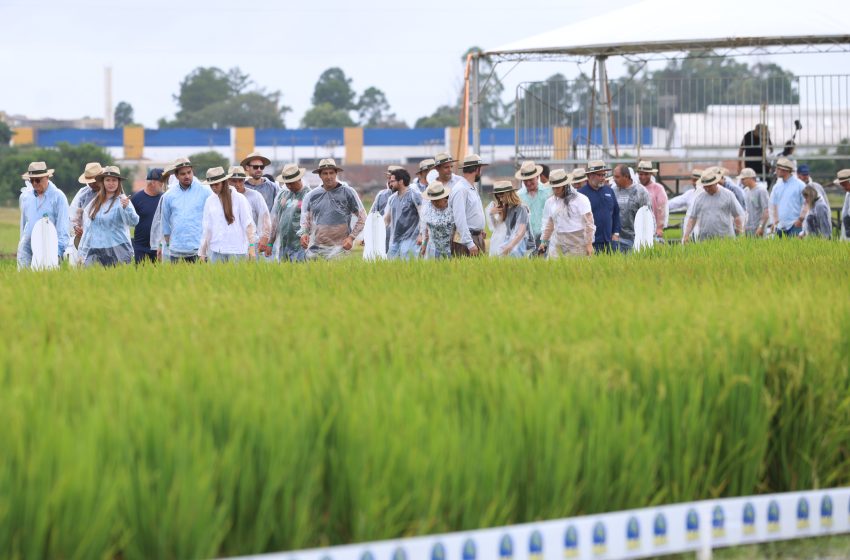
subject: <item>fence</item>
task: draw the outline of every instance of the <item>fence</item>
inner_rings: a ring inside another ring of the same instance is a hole
[[[745,78],[691,78],[675,77],[646,80],[638,78],[612,81],[605,96],[594,95],[594,81],[586,76],[568,81],[525,82],[516,89],[516,158],[574,164],[597,158],[628,161],[641,157],[662,161],[696,161],[708,158],[735,159],[744,134],[760,122],[767,125],[774,154],[778,154],[789,139],[794,139],[798,155],[811,159],[850,159],[850,75],[795,76],[780,76]],[[602,128],[606,111],[610,117],[609,143],[604,147]],[[795,121],[801,122],[802,130],[796,131]]]
[[[723,499],[679,504],[597,515],[440,535],[257,556],[270,560],[475,560],[503,559],[534,560],[573,558],[581,560],[632,559],[695,552],[702,559],[711,558],[712,549],[819,536],[850,533],[850,487],[825,490]]]

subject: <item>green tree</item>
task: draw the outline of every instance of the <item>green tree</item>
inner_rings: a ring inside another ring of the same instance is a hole
[[[114,112],[114,127],[117,128],[133,125],[134,123],[134,111],[132,105],[124,101],[120,101],[116,106]]]
[[[13,136],[11,128],[4,122],[0,121],[0,147],[9,145]]]
[[[315,86],[312,101],[314,108],[325,103],[329,104],[335,109],[349,111],[356,108],[355,101],[356,94],[351,85],[352,80],[346,76],[343,70],[337,67],[333,67],[324,71],[320,76]]]
[[[327,128],[348,127],[355,126],[355,122],[351,118],[348,111],[343,109],[338,109],[329,103],[322,103],[313,107],[307,111],[301,121],[301,125],[306,128]]]
[[[208,151],[191,154],[188,158],[192,163],[195,176],[202,180],[206,177],[207,170],[216,167],[222,167],[225,171],[229,168],[230,164],[227,158],[218,152],[212,150]]]
[[[458,126],[460,117],[460,111],[458,106],[442,105],[435,110],[430,116],[420,117],[416,122],[414,128],[442,128],[454,126]]]
[[[479,89],[481,90],[479,102],[479,116],[481,128],[491,128],[512,126],[512,119],[508,114],[506,105],[503,101],[504,86],[497,74],[491,58],[486,56],[479,58]],[[469,54],[483,51],[480,47],[475,46],[468,49],[461,58],[464,68]],[[460,91],[459,106],[462,101],[463,91]],[[473,94],[470,90],[470,112]]]
[[[361,95],[357,104],[357,109],[359,117],[359,125],[363,127],[376,128],[407,128],[406,124],[398,119],[395,114],[390,112],[390,106],[383,91],[374,87],[368,87]]]

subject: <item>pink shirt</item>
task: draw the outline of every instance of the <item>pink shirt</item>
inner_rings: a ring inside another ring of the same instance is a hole
[[[666,227],[666,224],[668,197],[664,188],[664,187],[657,183],[649,182],[645,187],[649,194],[652,202],[653,211],[656,221],[656,228],[659,229],[662,225]]]

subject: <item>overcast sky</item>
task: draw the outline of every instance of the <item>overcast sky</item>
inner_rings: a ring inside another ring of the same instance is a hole
[[[240,67],[261,87],[283,92],[283,102],[294,110],[286,116],[286,126],[296,128],[309,105],[313,87],[322,70],[339,65],[351,79],[358,94],[371,85],[384,90],[394,112],[409,124],[443,104],[454,101],[463,76],[460,56],[470,45],[493,48],[638,2],[633,0],[565,1],[539,0],[491,0],[481,1],[433,0],[411,3],[394,0],[333,0],[303,1],[145,0],[129,3],[106,0],[0,0],[0,66],[4,80],[0,92],[0,110],[32,117],[73,118],[104,115],[104,66],[113,67],[113,102],[127,101],[134,107],[136,121],[153,128],[160,117],[172,118],[177,108],[172,98],[182,78],[197,66]],[[771,59],[798,73],[849,73],[848,54],[811,56],[787,55]],[[574,77],[579,69],[575,62],[499,66],[511,98],[518,81],[543,79],[557,71]],[[766,10],[784,12],[796,18],[805,18],[804,4],[780,1],[762,2]],[[655,37],[666,14],[647,14],[647,41]],[[843,0],[813,0],[846,13]],[[616,29],[600,28],[600,37],[616,43]],[[610,73],[615,78],[623,67],[614,61]],[[710,3],[699,9],[713,9]]]

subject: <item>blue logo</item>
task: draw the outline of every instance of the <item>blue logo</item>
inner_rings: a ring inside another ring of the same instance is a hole
[[[640,544],[640,528],[639,523],[636,517],[632,517],[628,520],[627,527],[627,547],[632,550],[639,548]]]
[[[693,509],[688,510],[686,518],[686,524],[687,540],[694,540],[698,538],[699,526],[699,517],[695,509],[691,508]]]
[[[655,517],[653,527],[654,541],[656,546],[661,546],[667,544],[667,522],[665,516],[660,513]]]
[[[712,516],[712,533],[715,538],[722,538],[725,534],[725,514],[723,508],[718,505],[713,509]]]
[[[809,527],[809,515],[810,511],[809,504],[807,498],[801,497],[798,502],[797,507],[796,515],[797,519],[797,523],[798,529],[805,529]]]
[[[755,520],[756,514],[754,506],[750,503],[746,503],[743,510],[743,531],[745,535],[752,535],[755,531]]]
[[[567,529],[564,536],[564,556],[571,558],[577,556],[578,552],[578,534],[575,526],[570,525]]]
[[[462,551],[462,560],[475,560],[476,556],[476,547],[475,543],[472,539],[468,539],[464,544]]]
[[[431,560],[446,560],[446,554],[444,546],[440,543],[436,543],[432,549],[431,556]]]
[[[392,560],[407,560],[407,555],[403,548],[397,548],[394,552],[392,558]]]
[[[365,551],[361,557],[361,560],[374,560],[374,557],[372,553],[368,551]]]
[[[832,525],[833,509],[833,502],[829,496],[826,495],[822,497],[820,509],[821,525],[825,527],[829,527]]]
[[[594,527],[592,540],[593,544],[593,549],[595,554],[604,554],[606,549],[606,528],[602,522],[597,522]]]
[[[531,535],[529,541],[529,551],[531,560],[538,560],[542,557],[543,549],[543,541],[542,534],[538,531],[535,530]]]
[[[504,535],[501,540],[499,550],[499,557],[502,558],[511,559],[513,556],[513,546],[512,541],[509,535]]]
[[[775,532],[779,530],[780,514],[780,509],[778,503],[774,500],[769,503],[768,508],[768,530],[771,532]]]

